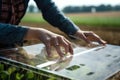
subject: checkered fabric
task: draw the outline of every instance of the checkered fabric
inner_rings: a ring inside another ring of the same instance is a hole
[[[18,24],[19,23],[21,18],[23,17],[24,13],[25,6],[23,1],[25,0],[2,0],[2,6],[1,4],[2,9],[1,7],[0,21],[2,23],[7,23],[14,24]]]

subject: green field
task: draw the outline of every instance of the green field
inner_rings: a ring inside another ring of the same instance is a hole
[[[71,20],[78,25],[85,25],[94,26],[98,26],[105,27],[103,26],[110,27],[120,27],[120,17],[78,17],[80,18],[76,17],[70,17]]]
[[[120,27],[120,12],[105,12],[101,13],[97,13],[91,14],[93,13],[87,13],[73,14],[66,14],[66,16],[70,18],[75,24],[80,25],[85,25],[94,26],[98,27],[96,26],[107,27]],[[24,17],[22,21],[22,22],[33,23],[45,23],[46,25],[46,22],[42,17],[40,13],[27,13]]]

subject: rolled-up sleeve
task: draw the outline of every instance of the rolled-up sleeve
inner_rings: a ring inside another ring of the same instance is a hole
[[[8,24],[0,23],[0,43],[3,44],[18,44],[23,42],[23,39],[26,34],[26,33],[28,29],[29,28],[19,26],[13,25]]]
[[[35,0],[37,5],[40,10],[41,8],[42,14],[44,19],[52,25],[59,28],[60,30],[64,32],[68,35],[72,34],[76,34],[74,33],[79,29],[71,20],[64,16],[62,12],[58,9],[54,3],[55,2],[53,2],[50,0]]]

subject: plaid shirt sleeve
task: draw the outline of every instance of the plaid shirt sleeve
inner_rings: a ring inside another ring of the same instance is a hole
[[[18,26],[7,24],[0,23],[0,43],[5,44],[16,44],[14,43],[19,44],[23,42],[23,39],[28,29],[29,28],[26,28]]]
[[[59,9],[55,6],[54,2],[53,2],[50,0],[35,0],[36,3],[38,7],[42,12],[44,20],[45,19],[46,20],[52,25],[59,28],[60,30],[64,32],[68,35],[72,35],[76,33],[75,32],[79,29],[72,21],[65,17]]]

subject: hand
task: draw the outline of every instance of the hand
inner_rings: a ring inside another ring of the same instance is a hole
[[[78,30],[74,36],[75,36],[80,39],[83,39],[85,41],[89,44],[91,44],[91,42],[98,42],[100,44],[105,45],[106,43],[106,41],[102,40],[98,35],[91,31],[84,31]]]
[[[72,54],[73,54],[73,49],[70,42],[65,38],[62,36],[49,31],[41,28],[30,28],[29,31],[28,31],[26,36],[25,39],[30,39],[28,40],[32,39],[36,40],[34,39],[40,40],[45,44],[46,48],[46,49],[48,56],[51,55],[51,50],[52,46],[55,47],[56,50],[60,57],[63,57],[64,56],[64,52],[61,50],[61,46],[65,49],[65,53],[69,53],[68,52]]]

